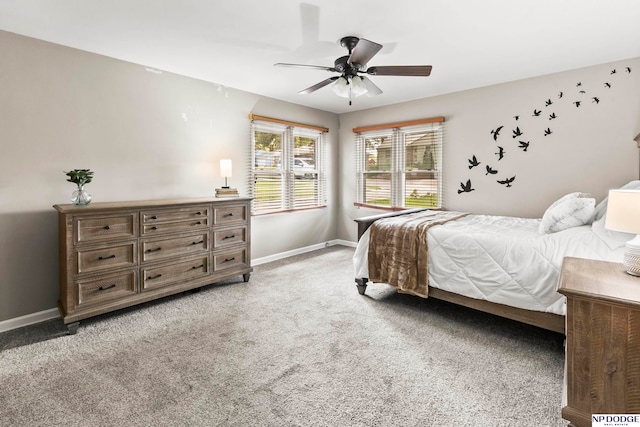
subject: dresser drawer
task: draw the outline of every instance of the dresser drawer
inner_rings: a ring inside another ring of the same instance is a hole
[[[210,207],[206,205],[200,206],[193,206],[169,209],[163,209],[144,211],[141,214],[142,224],[145,225],[154,224],[164,222],[191,220],[200,220],[209,218],[210,211]]]
[[[205,229],[208,227],[209,223],[208,217],[202,217],[204,218],[182,221],[175,221],[162,223],[148,224],[142,224],[142,236],[152,236],[156,234],[171,232],[191,231],[192,230]]]
[[[102,277],[76,281],[77,297],[77,305],[81,306],[105,302],[127,297],[136,294],[137,271],[129,271],[127,272]]]
[[[210,274],[209,262],[209,258],[206,254],[200,257],[172,264],[146,268],[141,268],[142,282],[142,291],[145,291],[177,283],[181,283],[193,279],[205,277]]]
[[[119,244],[104,247],[80,249],[76,252],[77,264],[76,274],[90,273],[108,269],[132,267],[137,265],[137,241],[130,241]]]
[[[195,254],[199,252],[209,250],[209,231],[205,230],[201,232],[169,238],[159,239],[145,239],[141,241],[141,258],[143,262],[152,261],[175,256]]]
[[[239,243],[246,243],[247,238],[246,237],[246,227],[238,227],[236,228],[230,228],[222,230],[216,230],[213,234],[214,248],[219,248],[232,245]]]
[[[247,256],[247,252],[245,247],[226,251],[220,253],[214,254],[214,271],[218,272],[219,271],[232,268],[243,267],[248,267]]]
[[[237,205],[239,206],[234,206],[216,207],[214,210],[214,226],[220,226],[229,225],[247,222],[247,206],[243,205]]]
[[[83,217],[81,216],[74,218],[74,232],[75,242],[79,243],[106,240],[111,239],[132,238],[136,236],[137,217],[137,213],[128,213],[109,216],[91,216]]]

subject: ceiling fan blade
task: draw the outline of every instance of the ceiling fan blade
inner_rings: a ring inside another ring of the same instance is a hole
[[[277,63],[273,65],[275,66],[290,67],[301,68],[316,69],[321,70],[330,71],[334,72],[338,70],[332,67],[321,66],[311,65],[301,64],[281,63]]]
[[[379,95],[383,93],[381,89],[373,83],[370,79],[365,76],[360,76],[363,81],[367,90],[366,94],[370,97]]]
[[[352,64],[355,63],[363,66],[367,64],[370,59],[383,47],[382,45],[365,39],[360,38],[358,42],[352,52],[349,58],[348,62]]]
[[[401,76],[429,76],[433,67],[429,65],[424,66],[379,66],[369,67],[365,73],[372,75]]]
[[[297,93],[302,94],[309,94],[319,89],[332,83],[339,78],[339,76],[335,76],[324,80],[314,85],[299,92]]]

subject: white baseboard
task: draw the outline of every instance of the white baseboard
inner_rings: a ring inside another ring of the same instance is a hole
[[[0,333],[37,323],[53,319],[59,317],[59,313],[57,308],[53,308],[47,310],[10,319],[4,321],[0,321]],[[252,265],[258,265],[286,258],[296,255],[325,248],[330,246],[341,245],[351,247],[355,247],[357,243],[339,239],[329,241],[272,255],[252,260]]]
[[[348,241],[340,239],[337,239],[333,241],[335,245],[340,245],[354,248],[357,246],[357,242]]]
[[[57,308],[50,309],[34,313],[3,321],[0,321],[0,333],[37,323],[53,319],[59,317],[59,313]]]
[[[312,251],[321,249],[332,246],[338,245],[351,246],[355,247],[355,243],[337,239],[329,241],[292,250],[255,259],[252,259],[252,265],[254,266],[278,260],[301,254]]]

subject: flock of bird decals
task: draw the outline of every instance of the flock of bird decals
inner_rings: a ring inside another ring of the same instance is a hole
[[[498,175],[494,178],[497,183],[509,189],[516,179],[516,175],[504,177],[498,180],[499,169],[494,162],[500,162],[512,149],[507,146],[509,139],[505,141],[504,137],[501,133],[506,126],[501,124],[490,131],[493,141],[496,145],[495,158],[489,161],[485,161],[485,171],[484,176],[491,176]],[[532,145],[535,135],[530,136],[528,132],[516,125],[512,130],[511,139],[516,140],[517,144],[513,149],[519,149],[526,153]],[[553,108],[554,102],[549,96],[544,102],[544,107],[548,112],[543,115],[543,108],[534,108],[532,112],[532,116],[540,119],[545,118],[549,121],[556,120],[558,116],[555,111],[547,109]],[[576,108],[580,108],[584,102],[590,100],[592,104],[597,105],[600,103],[600,97],[596,96],[584,97],[588,94],[581,82],[576,82],[578,100],[570,101]],[[464,182],[460,182],[460,189],[457,190],[459,194],[475,191],[470,178]],[[468,168],[469,170],[479,167],[482,163],[474,153],[468,161]],[[549,125],[542,132],[542,136],[545,137],[552,135],[553,131]],[[614,86],[611,81],[605,81],[603,84],[604,89],[610,89]],[[565,92],[561,91],[557,95],[558,100],[565,98]],[[632,70],[630,67],[625,67],[623,72],[630,74]],[[610,71],[610,76],[616,75],[618,70],[614,69]],[[516,122],[520,119],[521,115],[514,115],[513,118]]]

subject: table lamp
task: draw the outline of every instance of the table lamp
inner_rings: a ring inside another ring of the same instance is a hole
[[[640,190],[609,190],[605,227],[610,230],[628,233],[636,234],[636,237],[626,243],[623,263],[628,274],[636,276],[640,276]]]
[[[220,174],[225,180],[225,184],[222,188],[216,189],[216,197],[237,197],[238,195],[237,189],[228,187],[228,177],[232,176],[232,159],[220,159]]]

